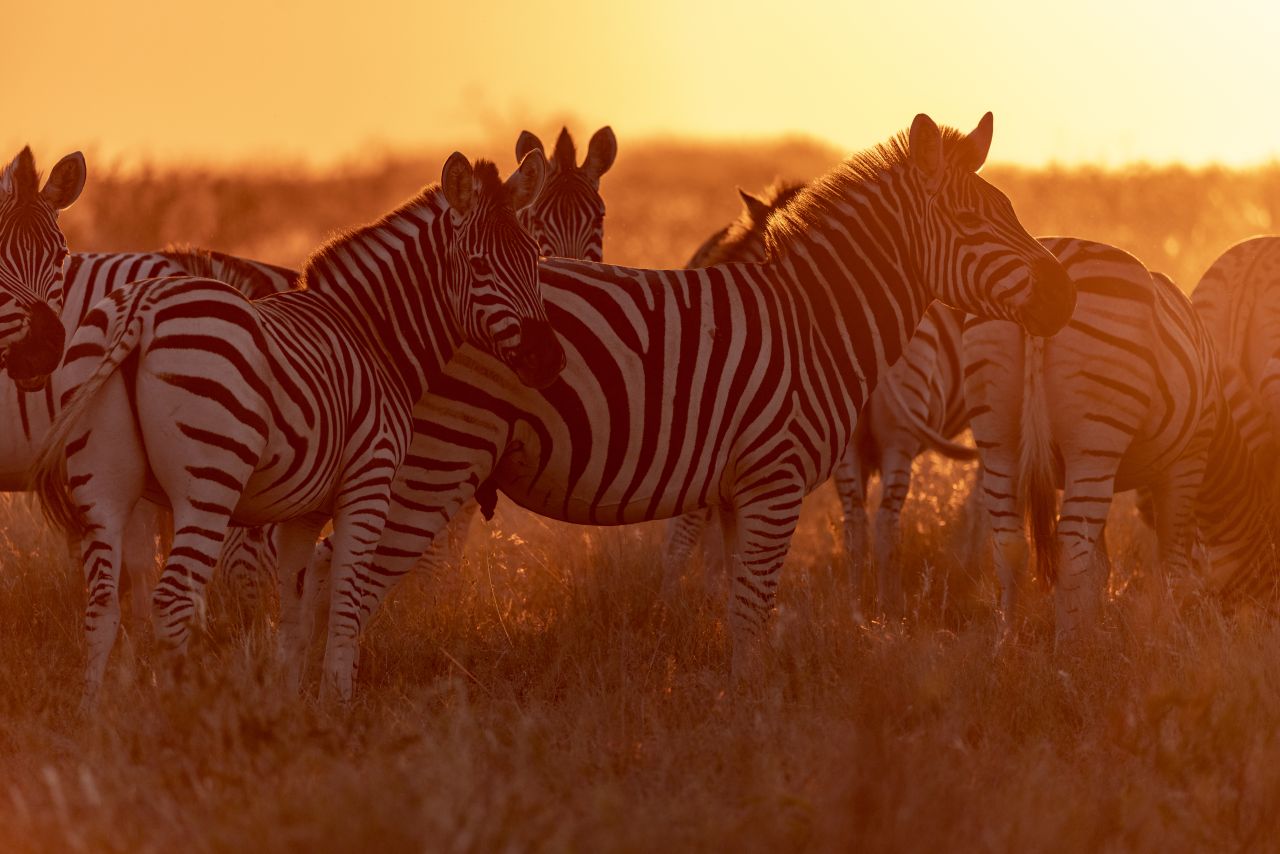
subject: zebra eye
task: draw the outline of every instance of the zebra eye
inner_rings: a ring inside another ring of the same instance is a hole
[[[492,273],[492,269],[490,264],[485,257],[476,255],[470,258],[472,273],[478,277],[489,277]]]
[[[982,223],[982,218],[972,211],[962,211],[957,215],[957,220],[962,227],[969,229],[977,229]]]

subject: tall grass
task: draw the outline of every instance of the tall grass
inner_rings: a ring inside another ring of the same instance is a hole
[[[676,607],[657,608],[661,524],[597,530],[550,523],[502,503],[494,523],[476,528],[461,566],[403,584],[374,623],[364,645],[356,704],[342,711],[282,693],[265,619],[238,616],[226,591],[211,591],[207,631],[179,676],[150,649],[145,630],[118,645],[98,714],[79,716],[82,588],[62,542],[20,496],[0,501],[0,851],[449,850],[1043,850],[1273,847],[1277,830],[1280,625],[1256,613],[1227,621],[1210,605],[1178,615],[1166,608],[1148,537],[1127,500],[1113,511],[1114,594],[1099,638],[1071,659],[1053,654],[1047,591],[1031,582],[1018,641],[995,652],[994,579],[965,537],[961,506],[971,471],[931,457],[917,462],[917,488],[903,515],[910,620],[904,625],[855,625],[840,547],[838,505],[828,487],[811,495],[786,568],[763,680],[737,688],[727,679],[729,646],[720,605],[691,586]],[[66,216],[72,246],[85,249],[147,248],[177,239],[296,265],[327,231],[373,217],[433,178],[444,158],[431,154],[342,170],[332,175],[163,172],[93,176],[83,201]],[[990,169],[1034,232],[1078,234],[1118,243],[1189,286],[1227,243],[1267,228],[1280,210],[1280,169],[1251,172],[1148,170],[1124,174]],[[706,232],[737,212],[732,184],[758,188],[777,175],[812,176],[836,154],[801,142],[741,151],[679,143],[628,146],[624,139],[617,167],[603,182],[609,207],[607,253],[616,262],[652,265],[680,264]]]

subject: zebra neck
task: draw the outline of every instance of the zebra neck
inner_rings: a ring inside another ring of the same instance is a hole
[[[780,259],[783,286],[799,294],[799,310],[808,314],[813,337],[810,356],[830,366],[843,382],[854,412],[863,405],[883,372],[897,362],[933,298],[915,270],[916,238],[905,224],[908,217],[903,200],[877,195],[848,195],[787,240]]]
[[[440,376],[462,340],[444,299],[446,269],[442,246],[447,245],[447,218],[431,215],[436,212],[419,208],[400,212],[376,226],[353,233],[312,261],[305,276],[308,289],[326,294],[338,320],[378,358],[387,374],[399,384],[412,401],[421,398],[431,382]]]

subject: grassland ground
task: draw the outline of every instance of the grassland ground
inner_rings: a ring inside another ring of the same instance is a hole
[[[918,467],[924,490],[905,511],[910,619],[904,626],[855,626],[835,530],[839,505],[826,488],[812,495],[786,572],[766,674],[759,684],[736,689],[727,678],[728,644],[719,606],[691,589],[675,608],[656,608],[661,526],[589,530],[550,523],[509,507],[473,537],[462,565],[431,578],[415,577],[396,593],[366,640],[357,704],[345,711],[282,692],[265,619],[236,614],[227,591],[214,588],[203,639],[177,683],[140,642],[123,644],[97,714],[78,716],[81,587],[62,546],[20,497],[7,501],[0,581],[0,850],[33,850],[601,850],[720,849],[1069,850],[1269,847],[1277,830],[1280,625],[1254,614],[1228,621],[1208,605],[1176,617],[1167,610],[1146,557],[1150,543],[1130,506],[1117,510],[1112,546],[1118,567],[1106,627],[1091,646],[1070,659],[1053,652],[1046,593],[1034,583],[1018,641],[995,653],[994,585],[975,561],[960,565],[958,468],[926,457]]]

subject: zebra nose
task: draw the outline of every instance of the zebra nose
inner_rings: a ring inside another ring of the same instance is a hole
[[[7,369],[12,379],[22,388],[32,390],[41,388],[49,376],[58,366],[62,358],[65,341],[65,332],[60,317],[46,304],[42,302],[33,305],[29,311],[29,327],[26,335],[8,350]]]
[[[565,353],[551,324],[545,320],[524,320],[521,325],[521,340],[511,360],[511,365],[522,383],[537,390],[552,384],[566,365]]]
[[[1032,264],[1032,294],[1028,302],[1024,318],[1024,325],[1030,334],[1040,337],[1048,337],[1054,335],[1070,321],[1076,302],[1076,289],[1074,283],[1061,265],[1054,259],[1042,259]]]

